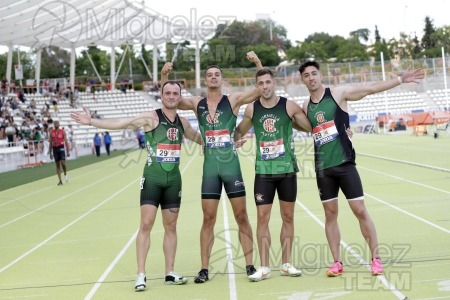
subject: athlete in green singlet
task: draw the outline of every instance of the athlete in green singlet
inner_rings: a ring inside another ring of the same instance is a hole
[[[88,109],[84,108],[85,114],[71,113],[72,118],[79,123],[105,129],[135,129],[144,128],[148,157],[141,182],[141,189],[140,204],[141,216],[140,227],[136,239],[136,248],[138,268],[138,274],[135,284],[135,291],[141,291],[146,289],[146,281],[145,268],[146,260],[150,246],[150,233],[154,223],[159,205],[161,204],[162,216],[165,232],[164,237],[165,275],[165,284],[184,284],[188,279],[173,272],[177,241],[176,227],[181,200],[181,177],[179,169],[180,152],[183,135],[199,144],[203,143],[200,134],[194,130],[186,119],[177,115],[176,111],[181,99],[181,86],[175,82],[167,81],[162,87],[162,109],[142,113],[130,118],[92,119]]]
[[[253,125],[256,138],[256,148],[254,197],[257,208],[257,237],[261,263],[261,267],[254,274],[249,276],[250,281],[260,281],[271,277],[271,272],[269,264],[269,256],[271,244],[271,236],[269,228],[269,223],[275,192],[278,193],[282,223],[280,238],[282,253],[280,272],[282,276],[300,276],[302,272],[291,265],[291,254],[294,235],[294,213],[297,190],[297,175],[298,170],[293,137],[293,127],[305,131],[310,131],[311,127],[302,109],[294,102],[283,97],[279,97],[275,93],[276,86],[272,71],[266,69],[261,69],[256,74],[256,86],[259,90],[261,95],[260,99],[247,105],[243,119],[236,130],[235,140],[241,139]]]
[[[326,274],[331,277],[342,275],[344,270],[341,262],[340,247],[341,237],[337,221],[338,211],[338,196],[339,188],[343,191],[354,214],[358,219],[362,234],[369,246],[372,256],[371,271],[373,275],[383,274],[383,266],[378,254],[378,244],[375,226],[364,204],[364,195],[361,181],[355,165],[355,153],[351,141],[345,132],[349,125],[349,116],[347,110],[347,101],[354,101],[359,100],[368,95],[388,90],[404,83],[416,82],[424,77],[424,73],[422,69],[408,70],[396,78],[366,85],[352,86],[343,86],[327,88],[322,84],[322,76],[318,62],[309,61],[302,64],[299,69],[302,81],[306,86],[310,94],[310,99],[304,103],[303,108],[312,125],[315,150],[315,156],[316,178],[320,196],[325,212],[325,229],[328,242],[334,261],[331,267],[327,270]]]
[[[224,186],[232,207],[235,219],[239,228],[239,238],[245,257],[247,275],[251,275],[256,271],[253,265],[253,245],[252,230],[248,218],[246,207],[245,188],[238,158],[235,149],[233,135],[240,106],[252,102],[260,95],[257,88],[243,92],[234,92],[227,96],[222,94],[222,85],[223,81],[222,70],[217,66],[209,66],[205,71],[205,78],[204,82],[208,90],[206,98],[198,97],[183,98],[178,109],[187,110],[193,110],[197,117],[205,149],[204,154],[202,185],[202,199],[203,221],[200,237],[201,257],[201,270],[194,279],[194,283],[203,283],[209,280],[208,267],[214,240],[214,226],[216,221],[219,202],[221,196],[222,186]],[[161,71],[161,81],[165,83],[172,68],[172,63],[166,63]],[[252,50],[247,54],[247,58],[261,68],[261,62]]]

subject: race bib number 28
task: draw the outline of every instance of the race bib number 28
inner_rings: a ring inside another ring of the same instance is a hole
[[[214,148],[227,147],[231,145],[231,141],[230,134],[228,129],[223,129],[225,130],[209,130],[205,132],[206,142],[206,147],[209,148]]]

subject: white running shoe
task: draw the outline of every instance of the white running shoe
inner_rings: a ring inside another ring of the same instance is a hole
[[[69,177],[66,173],[65,178],[66,183],[69,182]]]
[[[143,273],[139,273],[135,282],[135,291],[144,291],[146,288],[146,275]]]
[[[181,276],[178,274],[174,272],[169,272],[165,277],[165,282],[163,283],[170,285],[181,285],[187,283],[188,279],[188,278]]]
[[[302,271],[297,269],[289,263],[286,263],[282,265],[280,269],[280,272],[282,276],[286,276],[297,277],[302,275]]]
[[[249,280],[253,282],[257,282],[262,280],[271,278],[271,272],[270,268],[266,267],[261,267],[253,274],[248,276]]]

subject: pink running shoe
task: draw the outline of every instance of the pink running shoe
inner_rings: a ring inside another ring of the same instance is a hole
[[[334,262],[332,266],[327,270],[326,275],[329,277],[335,277],[341,275],[344,271],[343,267],[341,262],[337,261],[335,262]]]
[[[371,267],[371,271],[374,276],[383,274],[383,266],[381,261],[380,258],[373,258],[372,260]]]

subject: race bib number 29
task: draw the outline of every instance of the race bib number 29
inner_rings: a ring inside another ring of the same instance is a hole
[[[178,163],[180,160],[180,155],[181,145],[177,144],[158,144],[157,146],[156,161],[160,163]]]
[[[285,149],[283,139],[278,139],[280,140],[268,141],[264,141],[260,142],[260,147],[261,159],[263,160],[267,160],[274,159],[280,157],[284,157],[285,155]]]
[[[313,138],[315,142],[315,145],[318,146],[328,143],[335,140],[338,136],[339,134],[335,125],[335,124],[333,120],[324,123],[314,128],[312,132]]]

